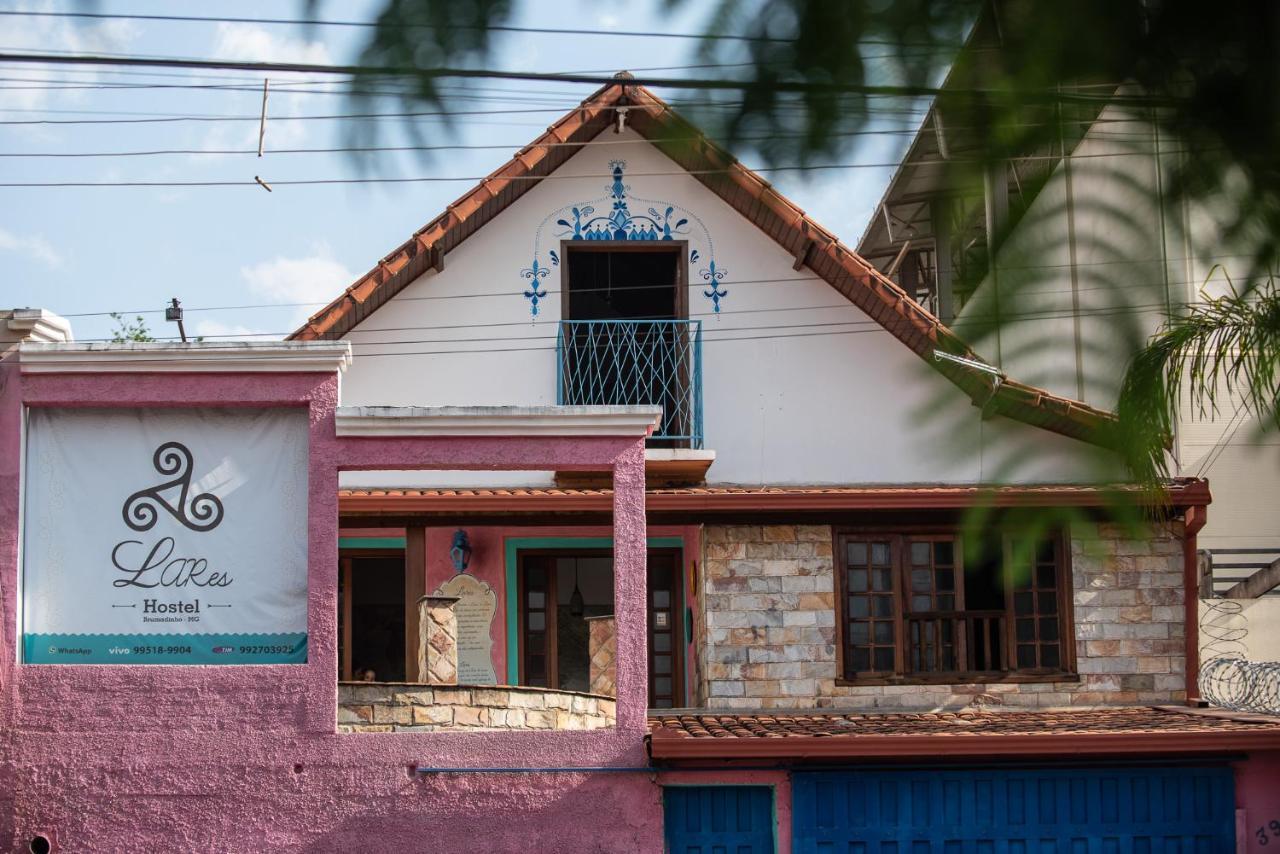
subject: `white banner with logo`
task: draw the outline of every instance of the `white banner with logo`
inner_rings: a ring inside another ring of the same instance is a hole
[[[197,664],[303,663],[307,658],[308,419],[303,409],[37,409],[28,412],[21,592],[24,661],[28,663]]]

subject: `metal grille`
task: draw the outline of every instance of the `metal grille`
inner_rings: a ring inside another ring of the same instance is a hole
[[[557,339],[558,375],[558,402],[563,405],[659,405],[664,414],[649,443],[697,449],[702,448],[701,320],[593,320],[589,321],[562,321]]]

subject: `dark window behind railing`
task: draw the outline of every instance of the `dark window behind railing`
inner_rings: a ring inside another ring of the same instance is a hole
[[[558,402],[563,405],[657,405],[663,408],[662,420],[649,441],[654,446],[702,448],[701,321],[692,320],[562,320],[557,340],[558,374]]]

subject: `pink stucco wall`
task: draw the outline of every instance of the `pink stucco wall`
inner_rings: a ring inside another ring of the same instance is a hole
[[[333,432],[338,377],[323,374],[20,376],[7,359],[0,376],[0,728],[3,740],[0,793],[0,824],[17,850],[35,833],[50,833],[63,851],[384,850],[661,850],[660,792],[647,773],[470,773],[414,775],[413,766],[468,768],[635,767],[645,765],[644,547],[643,444],[635,439],[383,438],[338,439]],[[306,406],[310,411],[309,662],[296,666],[40,666],[16,664],[20,424],[23,406]],[[615,470],[615,595],[619,623],[618,724],[615,729],[586,732],[405,733],[336,735],[337,490],[339,469],[568,469],[603,465]]]
[[[1267,854],[1276,850],[1280,843],[1280,751],[1256,753],[1236,765],[1236,795],[1238,822],[1238,850],[1247,854]]]

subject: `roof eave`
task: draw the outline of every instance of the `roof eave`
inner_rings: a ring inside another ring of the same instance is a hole
[[[990,757],[1070,755],[1091,756],[1201,755],[1280,749],[1280,729],[1263,732],[1171,732],[998,735],[961,734],[935,735],[790,736],[773,738],[691,738],[654,733],[649,736],[649,753],[654,760],[752,760],[893,759],[953,757],[977,758]]]

